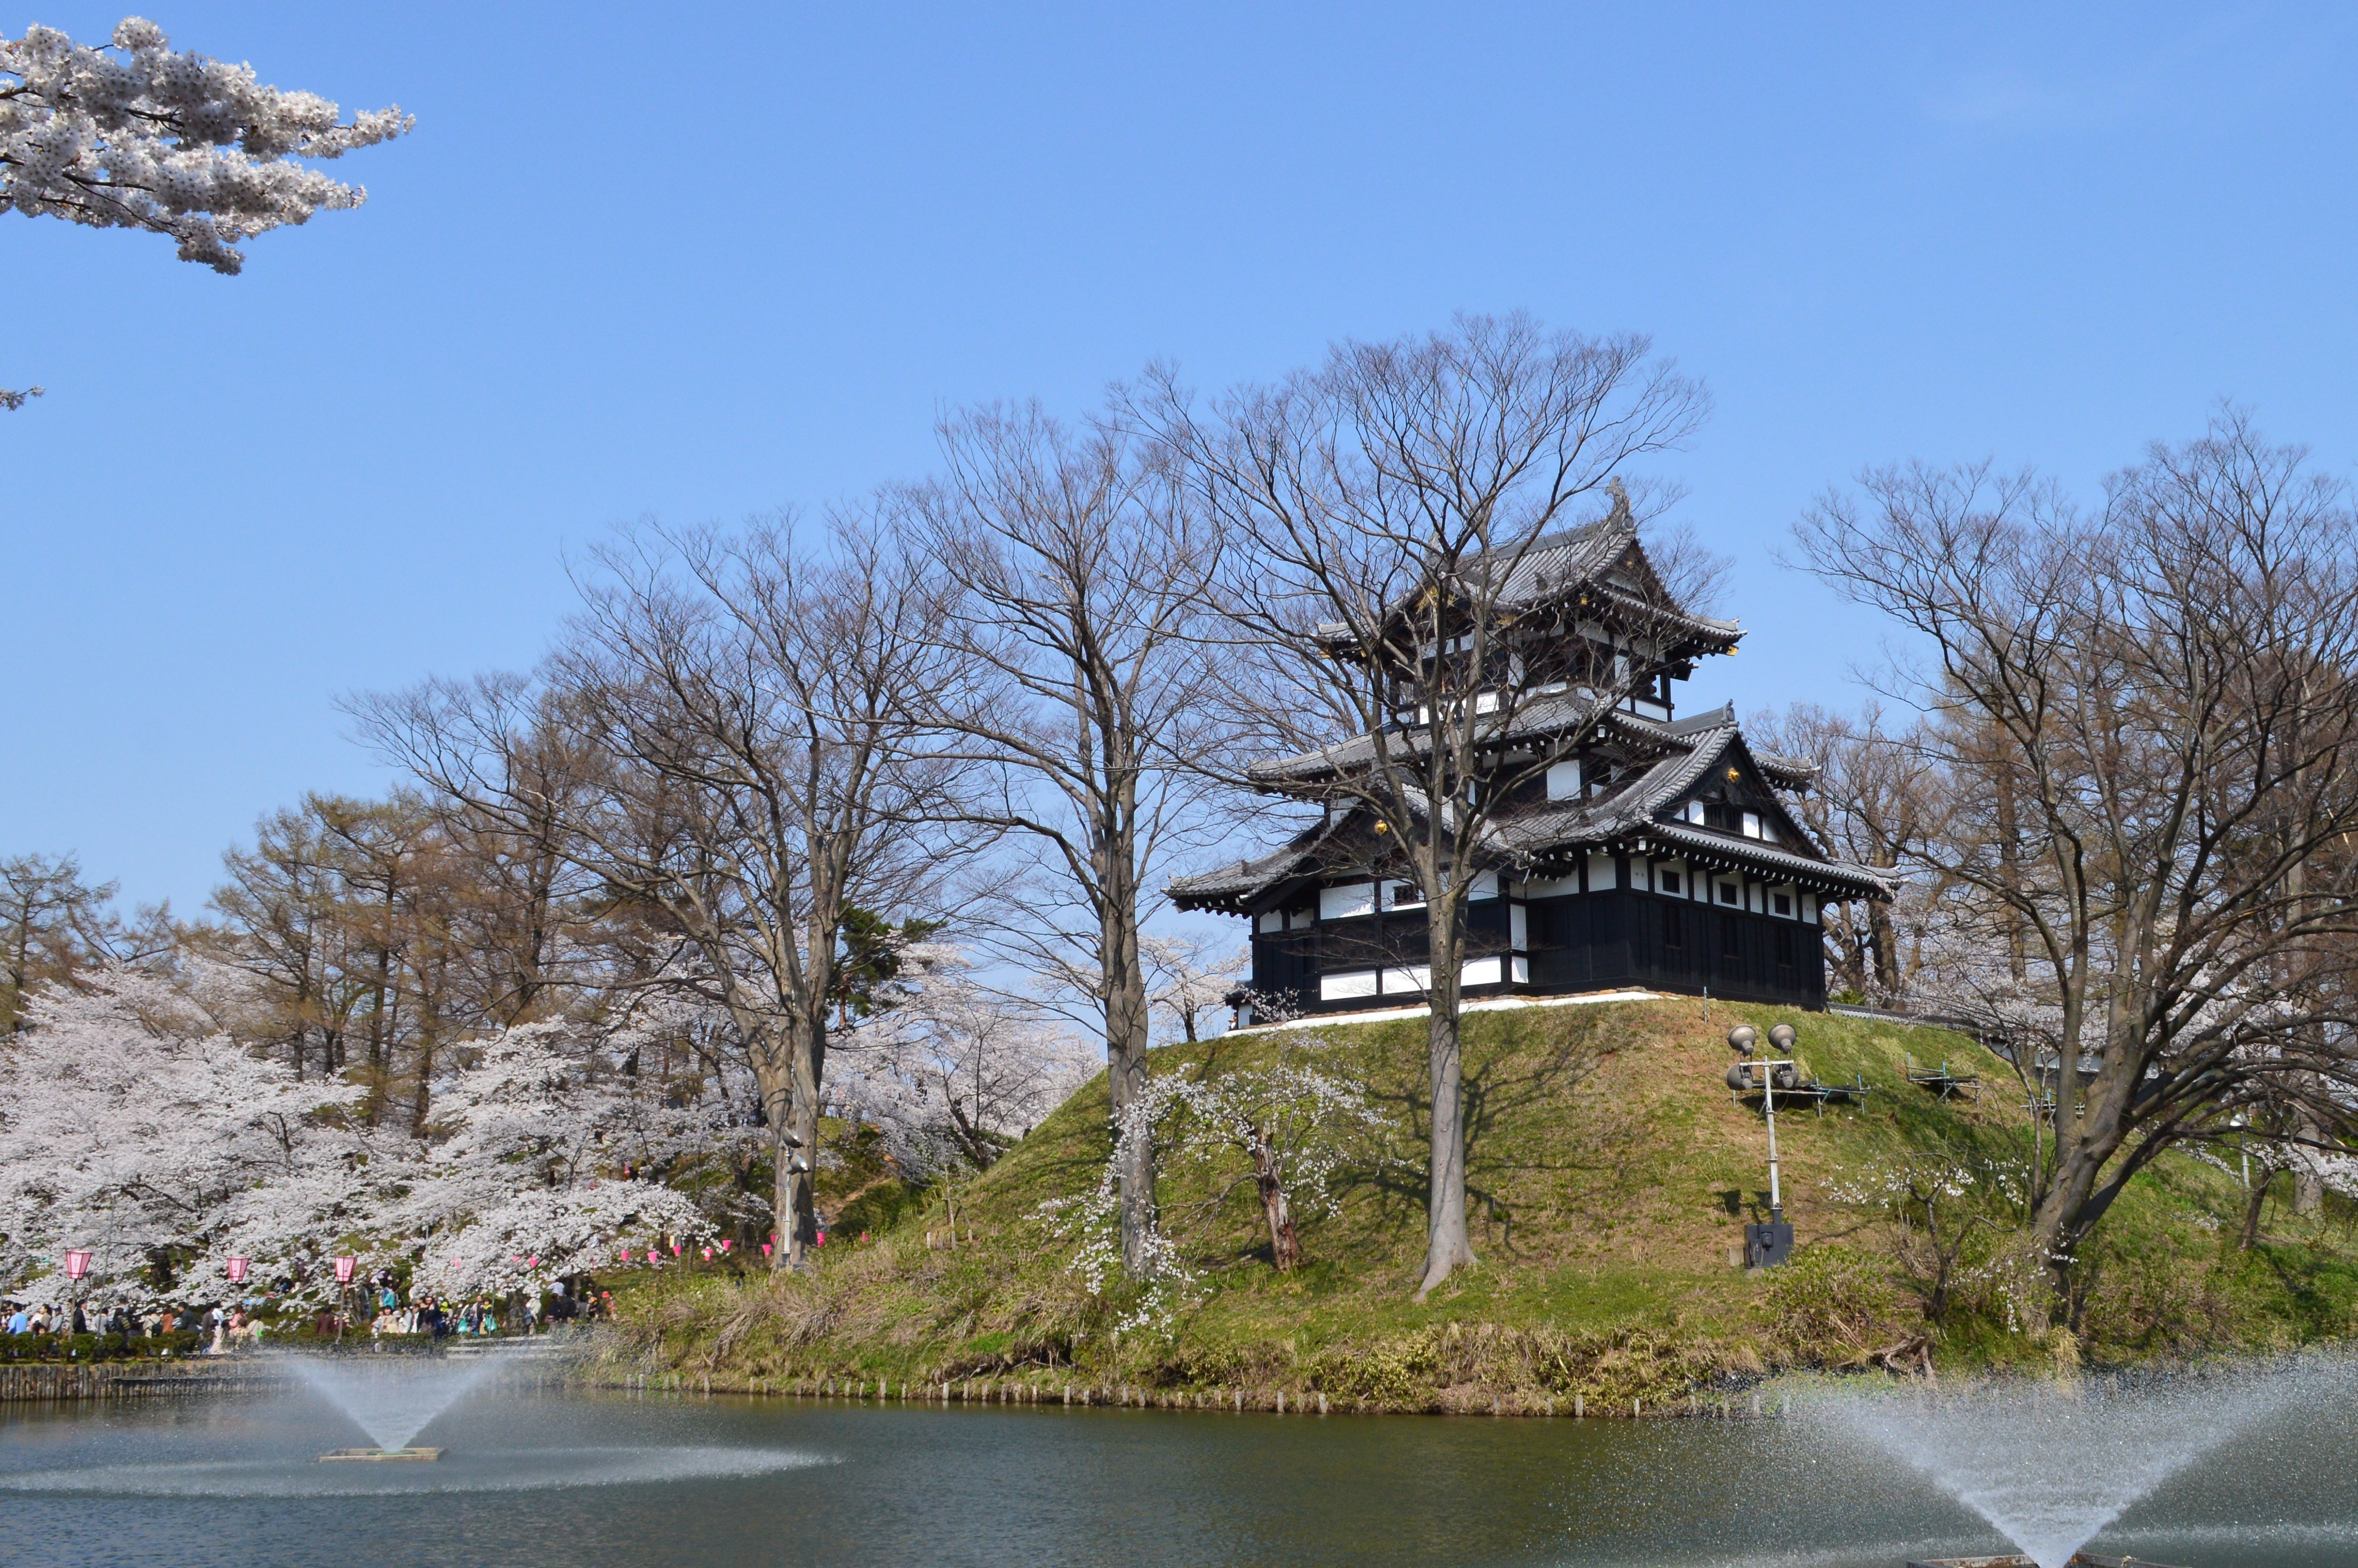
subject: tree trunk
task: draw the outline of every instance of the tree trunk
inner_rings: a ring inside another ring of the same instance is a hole
[[[2257,1243],[2264,1204],[2276,1173],[2271,1169],[2264,1167],[2260,1180],[2251,1187],[2238,1245],[2239,1250],[2249,1251]]]
[[[794,1188],[788,1180],[789,1167],[799,1152],[790,1141],[801,1137],[794,1129],[794,1098],[791,1074],[770,1062],[774,1054],[766,1043],[750,1051],[772,1139],[773,1242],[766,1265],[775,1271],[790,1268],[791,1226],[785,1218],[793,1213]]]
[[[2097,1200],[2095,1194],[2107,1164],[2120,1150],[2118,1100],[2112,1079],[2117,1076],[2111,1063],[2083,1094],[2071,1093],[2078,1078],[2071,1051],[2058,1064],[2056,1131],[2053,1180],[2033,1216],[2032,1240],[2053,1280],[2059,1299],[2069,1299],[2069,1275],[2078,1244],[2099,1220],[2113,1194]]]
[[[1867,906],[1867,925],[1874,989],[1879,991],[1884,999],[1897,1000],[1902,994],[1897,928],[1885,903],[1869,903]]]
[[[819,1135],[820,1086],[825,1048],[823,992],[817,1021],[798,1020],[789,1030],[789,1103],[784,1124],[801,1146],[784,1148],[775,1166],[773,1209],[780,1235],[776,1266],[797,1270],[806,1266],[819,1232],[814,1195]]]
[[[1463,894],[1455,889],[1432,901],[1433,912],[1428,920],[1430,968],[1428,1050],[1431,1100],[1428,1204],[1428,1250],[1417,1293],[1420,1300],[1459,1267],[1473,1264],[1466,1218],[1459,1004],[1462,921],[1456,916]]]
[[[1104,888],[1100,935],[1106,1008],[1109,1089],[1116,1150],[1121,1249],[1125,1271],[1134,1279],[1146,1272],[1157,1224],[1152,1130],[1141,1125],[1123,1137],[1125,1113],[1145,1088],[1151,1022],[1136,920],[1133,856],[1109,847],[1104,853],[1101,871]]]
[[[1300,1262],[1301,1249],[1289,1203],[1283,1186],[1280,1161],[1266,1127],[1255,1128],[1252,1153],[1256,1181],[1271,1238],[1274,1265],[1280,1271],[1291,1271]]]
[[[2326,1140],[2327,1131],[2315,1118],[2304,1112],[2295,1116],[2295,1131],[2304,1141],[2294,1155],[2294,1215],[2304,1217],[2314,1217],[2322,1207],[2324,1191],[2323,1175],[2312,1146]]]

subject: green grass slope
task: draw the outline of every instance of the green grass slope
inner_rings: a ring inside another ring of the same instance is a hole
[[[2358,1299],[2358,1248],[2345,1205],[2303,1219],[2273,1208],[2263,1245],[2237,1249],[2244,1192],[2226,1170],[2172,1154],[2133,1185],[2089,1253],[2076,1332],[2029,1330],[2007,1182],[2029,1147],[2021,1092],[2006,1065],[1957,1035],[1866,1020],[1671,1000],[1476,1012],[1465,1022],[1470,1187],[1476,1264],[1419,1303],[1412,1292],[1422,1251],[1423,1020],[1268,1033],[1156,1052],[1155,1073],[1217,1074],[1287,1053],[1365,1084],[1390,1127],[1345,1170],[1332,1210],[1303,1215],[1303,1267],[1279,1274],[1242,1164],[1170,1174],[1159,1195],[1186,1276],[1141,1292],[1092,1266],[1074,1214],[1098,1184],[1109,1153],[1103,1078],[1076,1095],[988,1172],[948,1188],[914,1191],[857,1155],[838,1164],[838,1229],[817,1269],[793,1280],[689,1274],[624,1292],[627,1353],[644,1366],[703,1373],[721,1387],[822,1378],[923,1382],[979,1376],[1173,1390],[1314,1390],[1357,1408],[1531,1410],[1660,1401],[1790,1368],[2127,1359],[2283,1346],[2347,1334]],[[1792,1022],[1805,1066],[1825,1081],[1868,1085],[1865,1106],[1779,1114],[1786,1210],[1800,1241],[1791,1265],[1756,1272],[1733,1264],[1745,1220],[1766,1207],[1766,1133],[1758,1112],[1730,1102],[1724,1033],[1738,1017],[1760,1028]],[[1942,1100],[1905,1078],[1909,1055],[1982,1076],[1982,1098]],[[1897,1181],[1935,1191],[1932,1217],[1884,1201]]]

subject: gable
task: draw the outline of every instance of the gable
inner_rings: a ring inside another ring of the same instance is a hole
[[[1780,798],[1739,734],[1731,732],[1695,781],[1654,813],[1658,820],[1677,821],[1767,842],[1779,849],[1822,860],[1831,859]]]
[[[1639,539],[1633,535],[1620,552],[1595,575],[1606,583],[1639,596],[1676,614],[1692,613],[1674,600],[1654,568]]]

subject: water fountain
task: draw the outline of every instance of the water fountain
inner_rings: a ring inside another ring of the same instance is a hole
[[[511,1362],[512,1355],[290,1355],[284,1358],[302,1385],[325,1398],[364,1431],[377,1446],[340,1448],[319,1455],[320,1462],[438,1462],[442,1448],[415,1446],[413,1441],[435,1418]]]
[[[2308,1358],[2255,1368],[2191,1370],[2169,1375],[1988,1382],[1944,1392],[1925,1390],[1844,1391],[1807,1402],[1801,1413],[1820,1429],[1854,1446],[1898,1457],[1974,1512],[2019,1549],[2019,1555],[1927,1560],[1920,1568],[2109,1568],[2125,1562],[2082,1550],[2129,1508],[2211,1452],[2261,1421],[2282,1417],[2342,1393],[2350,1382],[2350,1363],[2338,1358]]]

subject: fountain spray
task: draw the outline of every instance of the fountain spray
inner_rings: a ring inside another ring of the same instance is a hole
[[[1803,1403],[1802,1420],[1854,1444],[1905,1462],[1996,1529],[2040,1568],[2104,1562],[2081,1550],[2127,1509],[2190,1465],[2257,1423],[2336,1405],[2350,1396],[2354,1362],[2340,1356],[2308,1356],[2268,1364],[2214,1366],[2166,1374],[2084,1378],[2061,1382],[2006,1379],[1938,1391],[1916,1388],[1845,1390]],[[2007,1559],[1967,1559],[1995,1567]]]

